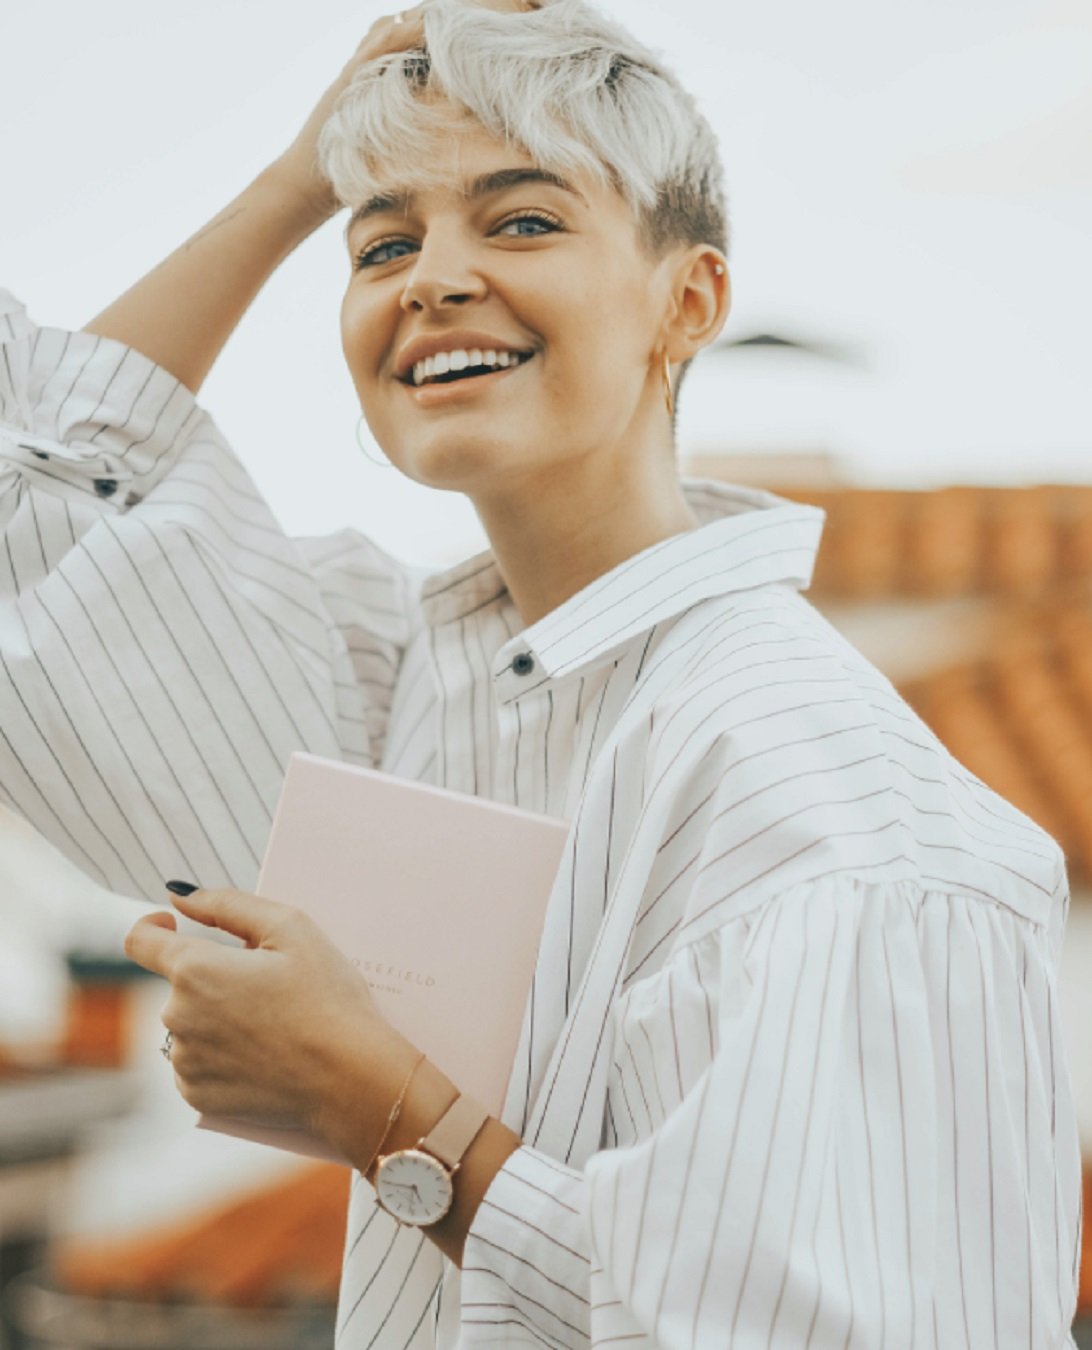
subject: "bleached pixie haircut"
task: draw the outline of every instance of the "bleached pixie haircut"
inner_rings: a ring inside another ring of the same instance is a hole
[[[434,161],[435,136],[451,133],[450,103],[460,107],[493,135],[521,148],[540,168],[561,174],[584,171],[619,192],[635,213],[640,241],[653,261],[680,246],[710,244],[729,255],[729,221],[717,138],[693,98],[653,52],[584,0],[542,0],[529,12],[498,12],[468,0],[424,0],[425,47],[381,57],[359,68],[319,134],[319,164],[342,204],[354,208],[392,185],[419,191],[443,181],[448,165]],[[689,366],[686,362],[676,386],[680,390]]]

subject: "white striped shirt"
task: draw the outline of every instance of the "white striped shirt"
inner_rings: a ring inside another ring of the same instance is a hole
[[[882,675],[805,600],[824,513],[765,492],[684,477],[683,490],[701,525],[622,562],[530,627],[524,627],[489,551],[438,573],[401,562],[352,530],[323,540],[287,540],[207,413],[169,373],[114,341],[36,326],[0,291],[0,700],[0,786],[6,799],[87,870],[130,895],[156,894],[165,876],[252,888],[288,753],[303,748],[566,819],[571,833],[553,892],[503,1119],[524,1141],[494,1179],[469,1231],[461,1272],[416,1230],[398,1228],[354,1177],[338,1323],[338,1347],[598,1346],[1033,1349],[1072,1345],[1081,1222],[1079,1145],[1059,1019],[1055,972],[1069,900],[1063,854],[1054,840],[952,758]]]

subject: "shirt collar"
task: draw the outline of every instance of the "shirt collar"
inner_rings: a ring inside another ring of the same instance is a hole
[[[826,513],[819,507],[797,503],[765,490],[700,478],[680,477],[682,492],[700,526],[648,547],[606,572],[507,643],[502,650],[532,651],[548,678],[564,675],[591,664],[646,631],[711,596],[778,582],[805,590],[810,584]],[[432,627],[461,620],[507,595],[507,588],[491,550],[485,550],[448,569],[424,576],[420,596],[425,622]]]

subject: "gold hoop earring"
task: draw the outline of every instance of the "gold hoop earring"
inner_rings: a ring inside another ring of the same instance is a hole
[[[670,372],[670,365],[666,347],[662,354],[662,375],[665,397],[665,402],[669,416],[673,418],[675,413],[675,401]]]

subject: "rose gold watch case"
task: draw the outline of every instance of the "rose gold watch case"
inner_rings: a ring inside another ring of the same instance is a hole
[[[453,1177],[458,1170],[459,1164],[450,1170],[440,1159],[418,1147],[399,1150],[394,1153],[380,1156],[377,1163],[373,1184],[378,1202],[386,1212],[402,1226],[426,1227],[437,1222],[449,1213],[454,1201]],[[409,1157],[426,1162],[439,1179],[441,1175],[446,1181],[447,1201],[442,1211],[419,1219],[402,1216],[389,1207],[380,1191],[381,1177],[385,1165],[393,1160]]]

